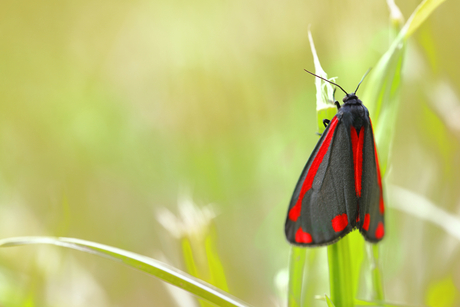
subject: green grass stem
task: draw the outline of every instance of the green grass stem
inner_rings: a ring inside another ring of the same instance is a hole
[[[350,307],[354,306],[354,298],[353,283],[351,265],[351,261],[348,235],[335,243],[328,246],[327,249],[329,269],[330,294],[332,302],[338,307]]]
[[[306,249],[295,246],[291,246],[289,264],[289,274],[288,297],[288,307],[298,307],[302,306],[302,300],[303,278],[306,256]]]

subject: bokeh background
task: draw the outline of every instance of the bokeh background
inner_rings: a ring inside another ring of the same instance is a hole
[[[181,270],[186,270],[178,236],[157,219],[165,209],[180,217],[180,202],[193,203],[196,208],[213,208],[210,230],[228,285],[229,292],[255,306],[278,306],[285,301],[285,276],[290,248],[284,238],[283,226],[292,189],[317,140],[314,79],[302,69],[314,69],[307,33],[310,27],[323,68],[350,92],[368,68],[375,65],[391,43],[389,8],[384,0],[320,1],[309,0],[183,1],[179,0],[55,1],[0,1],[0,237],[40,235],[75,237],[114,246],[166,261]],[[385,183],[389,194],[394,186],[414,193],[446,214],[436,221],[406,212],[388,198],[387,235],[381,246],[381,260],[387,300],[404,304],[438,306],[460,305],[460,238],[442,227],[444,221],[458,231],[460,211],[460,92],[460,46],[458,38],[460,2],[451,0],[443,3],[410,39],[404,65],[400,109]],[[192,306],[197,303],[182,291],[173,292],[162,281],[114,262],[88,254],[47,246],[28,246],[0,250],[0,306]],[[396,2],[406,20],[420,1],[407,0]],[[318,270],[319,296],[328,292],[326,265]],[[417,209],[417,201],[408,200],[405,205]],[[365,81],[359,91],[366,92]]]

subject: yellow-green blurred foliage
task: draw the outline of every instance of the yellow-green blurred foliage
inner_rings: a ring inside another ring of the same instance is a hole
[[[302,70],[314,68],[306,32],[310,26],[324,70],[347,90],[354,89],[364,72],[374,65],[390,44],[389,12],[384,0],[322,1],[307,0],[187,1],[179,0],[55,1],[5,0],[0,2],[0,237],[32,235],[68,236],[99,242],[154,257],[186,271],[181,242],[159,224],[155,212],[164,206],[177,214],[177,199],[185,188],[199,207],[212,202],[215,210],[213,244],[224,271],[230,293],[256,306],[275,306],[280,299],[274,277],[287,268],[289,246],[284,239],[283,227],[288,201],[301,170],[317,140],[314,79]],[[422,195],[440,208],[456,216],[460,215],[460,128],[458,15],[460,2],[452,0],[442,4],[410,40],[405,63],[400,110],[386,182]],[[55,247],[33,246],[0,250],[0,306],[174,306],[194,301],[180,291],[172,295],[161,281],[105,259]],[[460,273],[459,240],[434,223],[393,208],[387,204],[387,227],[381,257],[386,300],[414,305],[449,306],[459,305]],[[328,292],[326,265],[320,265],[318,273],[315,295]],[[397,1],[406,19],[420,1]],[[447,290],[442,302],[432,302]],[[365,81],[359,91],[366,92]]]
[[[455,301],[457,294],[458,296],[458,291],[455,285],[454,285],[451,276],[443,280],[439,281],[432,282],[427,292],[426,299],[426,305],[431,307],[435,307],[454,306]]]

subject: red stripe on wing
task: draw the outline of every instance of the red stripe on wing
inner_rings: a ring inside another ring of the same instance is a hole
[[[323,142],[314,159],[312,162],[302,186],[298,199],[296,203],[289,212],[289,219],[295,222],[298,218],[300,216],[301,210],[302,201],[305,194],[311,187],[319,167],[323,159],[329,148],[331,141],[333,135],[338,121],[336,116],[331,121],[328,127],[329,128]]]
[[[380,195],[379,206],[379,210],[382,215],[384,214],[384,208],[383,193],[381,179],[381,175],[380,170],[378,157],[377,150],[375,142],[375,138],[374,141],[374,148],[375,158],[377,170],[377,174],[378,178],[377,177],[379,187],[380,189]],[[369,119],[371,124],[371,128],[373,129],[371,120]]]
[[[364,127],[360,128],[359,135],[354,126],[351,126],[350,132],[352,145],[353,157],[354,168],[355,182],[355,189],[357,197],[361,197],[362,181],[362,170],[363,154],[364,132]]]

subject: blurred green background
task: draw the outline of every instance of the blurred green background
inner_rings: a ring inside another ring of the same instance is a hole
[[[391,43],[389,11],[385,0],[336,1],[328,0],[150,1],[52,1],[0,1],[0,237],[39,235],[74,237],[115,246],[164,261],[186,271],[180,241],[158,221],[158,213],[165,208],[179,216],[178,203],[189,197],[199,208],[211,204],[216,216],[212,221],[212,232],[230,293],[255,306],[282,306],[289,249],[283,230],[289,199],[300,173],[317,140],[314,79],[302,69],[314,69],[307,33],[310,26],[323,68],[345,89],[352,91],[366,70],[375,64]],[[386,182],[386,191],[391,195],[393,186],[411,191],[445,211],[445,221],[434,222],[401,209],[398,193],[388,199],[386,238],[381,245],[381,259],[387,300],[410,305],[460,306],[460,258],[459,241],[460,189],[460,103],[458,98],[460,45],[458,39],[460,1],[447,1],[436,10],[410,40],[404,66],[400,109]],[[0,306],[196,306],[183,291],[173,292],[162,281],[105,259],[57,247],[33,246],[0,250]],[[319,296],[328,292],[327,266],[318,269]],[[408,0],[397,3],[406,19],[420,2]],[[417,201],[404,204],[417,209]],[[366,92],[366,81],[359,90]]]

